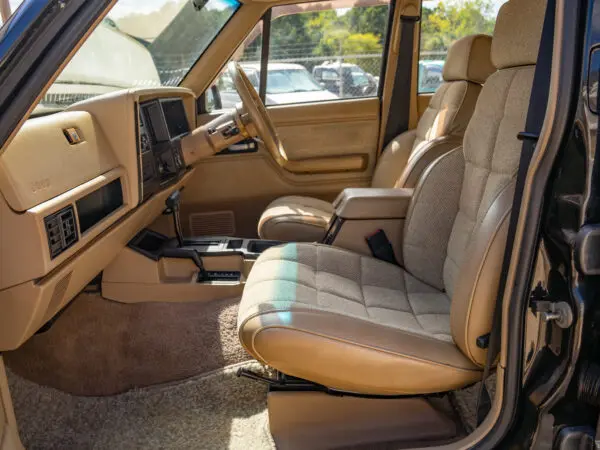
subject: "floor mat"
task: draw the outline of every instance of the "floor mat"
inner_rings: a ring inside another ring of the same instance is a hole
[[[453,406],[461,421],[466,432],[471,433],[477,426],[477,402],[481,386],[481,381],[472,386],[458,391],[452,392],[450,396]],[[496,380],[496,375],[492,374],[486,381],[486,386],[493,401],[495,394]]]
[[[14,372],[34,382],[77,395],[111,395],[135,388],[184,379],[250,359],[239,343],[236,326],[239,299],[188,303],[147,303],[125,304],[107,300],[96,294],[83,293],[78,296],[48,331],[34,336],[16,351],[4,353],[6,365]]]
[[[266,386],[250,380],[236,377],[235,373],[238,367],[245,366],[256,369],[257,363],[244,363],[227,367],[201,377],[196,377],[177,383],[140,389],[109,397],[78,397],[32,383],[10,372],[9,381],[22,440],[27,450],[44,449],[95,449],[178,449],[275,449],[267,429]]]

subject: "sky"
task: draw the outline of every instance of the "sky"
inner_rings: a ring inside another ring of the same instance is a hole
[[[494,5],[494,14],[498,14],[497,13],[501,5],[505,3],[508,0],[491,0]],[[434,7],[438,4],[440,0],[423,0],[423,5],[430,8]],[[459,2],[462,0],[455,0],[453,1]]]
[[[119,0],[116,7],[111,12],[111,17],[119,17],[136,12],[141,12],[146,13],[158,10],[167,2],[179,2],[176,0]],[[435,6],[441,0],[424,0],[423,4],[426,6],[431,7]],[[506,0],[493,0],[495,7],[495,13]],[[9,0],[12,2],[19,2],[22,0]],[[453,0],[459,2],[462,0]]]
[[[158,10],[165,4],[170,1],[174,2],[174,0],[142,0],[144,1],[136,0],[119,0],[113,9],[110,13],[111,17],[121,17],[135,12],[146,13]]]
[[[146,13],[158,10],[166,3],[171,2],[179,3],[180,0],[119,0],[117,4],[113,9],[110,14],[111,17],[118,18],[132,13],[139,12]],[[440,0],[424,0],[423,4],[428,7],[433,7],[438,4]],[[21,4],[23,0],[9,0],[9,2],[13,11]],[[493,0],[495,7],[495,13],[506,0]],[[458,2],[462,0],[453,0]]]

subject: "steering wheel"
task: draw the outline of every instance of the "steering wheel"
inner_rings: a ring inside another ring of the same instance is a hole
[[[280,166],[284,166],[289,162],[281,141],[266,109],[259,95],[242,68],[237,62],[233,61],[228,64],[228,72],[232,79],[236,89],[239,95],[244,108],[248,115],[250,121],[254,126],[262,142],[271,155]]]

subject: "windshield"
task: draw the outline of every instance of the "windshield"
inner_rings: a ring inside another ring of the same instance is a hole
[[[312,77],[305,69],[285,69],[283,70],[269,70],[267,77],[267,94],[280,94],[298,92],[304,92],[319,91],[323,89]]]
[[[239,7],[239,0],[207,0],[198,10],[190,0],[119,0],[99,26],[94,31],[65,68],[51,87],[34,113],[45,113],[61,110],[76,102],[119,89],[135,87],[177,86]]]

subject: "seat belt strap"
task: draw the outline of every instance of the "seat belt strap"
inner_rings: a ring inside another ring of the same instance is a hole
[[[384,136],[384,148],[393,139],[400,134],[408,130],[409,125],[410,103],[411,85],[413,58],[414,36],[415,24],[420,21],[420,16],[414,16],[400,15],[401,27],[400,46],[398,53],[397,64],[394,77],[394,81]]]
[[[374,233],[365,238],[367,244],[374,258],[393,264],[398,265],[394,252],[393,247],[386,234],[381,228]]]
[[[496,301],[493,314],[492,326],[489,337],[485,364],[476,407],[478,426],[484,420],[491,408],[491,397],[485,385],[485,381],[489,376],[500,350],[501,335],[502,305],[514,242],[524,188],[528,170],[544,121],[548,100],[552,62],[555,15],[555,0],[548,0],[544,20],[540,42],[540,46],[536,65],[524,132],[519,133],[518,138],[523,141],[519,164],[506,244]]]

